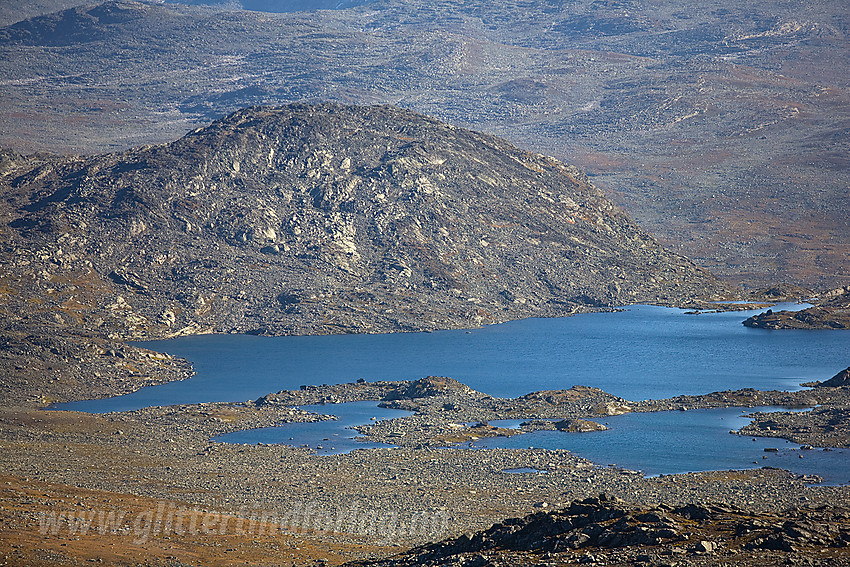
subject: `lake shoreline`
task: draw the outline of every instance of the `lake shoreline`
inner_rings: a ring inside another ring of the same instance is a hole
[[[61,368],[63,357],[89,369],[77,382],[65,379],[47,382],[48,397],[35,382],[23,385],[0,406],[0,433],[3,439],[2,464],[9,476],[15,505],[34,514],[27,486],[43,486],[64,493],[79,487],[107,492],[114,503],[130,497],[153,499],[237,515],[247,508],[274,511],[282,516],[304,505],[333,514],[343,510],[408,511],[447,518],[445,531],[394,537],[390,545],[370,531],[324,534],[299,528],[293,532],[292,562],[303,564],[312,545],[338,546],[320,555],[335,565],[350,560],[380,557],[413,546],[474,530],[536,510],[550,509],[605,492],[641,506],[723,503],[776,514],[805,507],[829,506],[850,501],[849,486],[814,486],[803,476],[770,468],[665,475],[650,478],[619,467],[598,466],[567,451],[532,449],[472,451],[445,450],[444,446],[487,434],[486,427],[449,428],[450,423],[468,423],[501,417],[551,417],[576,419],[625,411],[664,411],[705,407],[820,406],[806,415],[825,417],[827,411],[850,407],[847,388],[819,388],[794,392],[746,389],[634,402],[591,388],[540,392],[514,398],[494,398],[448,380],[349,383],[283,391],[250,401],[183,404],[104,414],[45,410],[43,404],[63,399],[82,399],[89,392],[104,396],[131,391],[143,386],[193,376],[193,367],[183,359],[112,341],[99,341],[76,352],[57,342],[33,345],[31,349],[44,348],[46,361]],[[363,431],[369,439],[385,439],[401,448],[354,451],[350,455],[318,456],[304,449],[273,445],[230,445],[209,440],[230,431],[324,418],[291,408],[296,405],[357,400],[382,400],[393,408],[420,410],[407,424],[388,422]],[[818,429],[791,423],[784,429],[766,424],[777,416],[756,417],[766,435],[805,436],[805,442],[820,446]],[[264,557],[291,560],[282,551],[250,542],[239,543]],[[162,562],[170,555],[191,563],[194,550],[150,552]],[[427,428],[417,426],[438,413],[447,413]],[[510,469],[534,469],[542,473],[505,473]],[[73,511],[90,509],[68,502],[62,505]],[[833,446],[847,446],[845,440],[829,439]],[[226,546],[214,552],[223,561]]]
[[[430,378],[411,382],[366,382],[312,387],[268,395],[252,402],[225,402],[153,407],[127,412],[88,415],[80,412],[2,409],[6,442],[1,463],[11,476],[35,482],[133,494],[143,498],[185,502],[203,509],[236,515],[248,507],[274,511],[281,517],[308,503],[332,516],[350,508],[427,514],[446,519],[445,531],[393,538],[396,551],[474,530],[487,529],[491,524],[535,510],[557,509],[574,500],[605,492],[638,506],[722,503],[765,514],[781,514],[789,510],[829,506],[848,501],[850,486],[810,486],[811,478],[772,468],[665,475],[649,478],[624,468],[596,465],[567,451],[536,449],[489,449],[484,451],[448,450],[444,446],[499,432],[471,422],[489,415],[555,417],[593,415],[621,413],[629,402],[591,388],[578,387],[560,392],[546,392],[515,399],[496,399],[449,379]],[[349,402],[358,399],[382,399],[388,407],[416,409],[417,415],[376,424],[362,431],[369,440],[389,440],[400,448],[358,450],[346,455],[318,456],[305,449],[270,444],[238,445],[210,441],[219,434],[288,422],[311,421],[324,418],[295,408],[296,404]],[[664,411],[687,400],[687,409],[716,406],[721,403],[799,405],[804,395],[824,406],[846,400],[846,388],[824,388],[797,392],[762,392],[747,390],[632,404],[637,411]],[[376,532],[312,534],[297,526],[293,536],[345,547],[333,560],[333,564],[387,555]],[[529,469],[545,473],[509,473],[509,469]],[[28,452],[10,450],[16,446],[29,446]],[[448,424],[469,424],[460,429]]]

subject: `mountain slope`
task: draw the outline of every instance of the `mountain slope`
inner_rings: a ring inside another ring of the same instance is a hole
[[[8,211],[15,258],[24,258],[27,247],[46,263],[51,294],[42,290],[39,301],[49,303],[56,293],[55,272],[89,269],[110,299],[95,299],[76,313],[84,326],[111,324],[118,336],[159,336],[203,330],[279,333],[367,332],[472,326],[530,316],[560,315],[588,308],[651,301],[681,302],[722,289],[712,277],[683,258],[665,250],[621,213],[578,171],[551,158],[519,150],[500,138],[456,128],[398,108],[298,104],[280,108],[249,108],[168,144],[84,159],[48,160],[37,166],[21,166],[7,174],[9,199],[17,205]],[[19,283],[19,299],[40,293],[38,275],[31,287]],[[32,263],[20,268],[36,273]]]

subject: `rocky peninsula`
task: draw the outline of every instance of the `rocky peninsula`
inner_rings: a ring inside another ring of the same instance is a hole
[[[800,311],[788,311],[784,310],[776,312],[770,310],[747,319],[743,324],[749,327],[775,330],[780,329],[830,329],[843,330],[850,329],[850,287],[842,287],[830,291],[822,295],[814,306]]]

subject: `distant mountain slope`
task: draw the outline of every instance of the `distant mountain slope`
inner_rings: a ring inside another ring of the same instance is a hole
[[[203,330],[277,333],[369,332],[470,326],[536,315],[558,315],[593,307],[652,301],[678,302],[722,290],[714,278],[684,258],[667,251],[614,207],[580,172],[553,159],[518,149],[502,139],[457,128],[399,108],[299,104],[281,108],[251,108],[237,112],[173,143],[83,159],[49,159],[35,166],[7,157],[7,228],[12,244],[6,256],[22,281],[5,285],[16,288],[18,301],[37,295],[41,305],[80,293],[78,283],[69,291],[58,282],[61,272],[84,272],[109,299],[92,299],[73,313],[84,326],[114,325],[116,334],[158,336]]]
[[[0,26],[7,26],[23,20],[63,10],[77,6],[92,4],[83,0],[4,0],[0,5]]]
[[[75,7],[22,20],[0,30],[0,42],[29,46],[46,46],[51,47],[76,45],[101,41],[108,37],[114,26],[132,26],[134,21],[145,17],[147,13],[142,4],[107,3],[99,5],[87,5]]]
[[[344,9],[365,4],[373,0],[212,0],[165,0],[165,3],[202,6],[211,6],[228,9],[242,9],[255,11],[280,13],[301,11],[330,10]],[[0,4],[0,26],[8,26],[29,19],[48,15],[77,7],[84,7],[91,8],[96,2],[84,0],[3,0]],[[77,13],[85,12],[83,8]]]
[[[333,101],[346,104],[392,103],[462,126],[506,137],[513,143],[577,165],[652,234],[721,277],[758,288],[786,282],[820,290],[846,285],[850,276],[847,247],[850,242],[849,192],[850,64],[850,13],[841,2],[778,3],[770,0],[717,0],[710,8],[661,2],[513,0],[495,3],[482,0],[378,0],[344,10],[318,10],[280,14],[239,10],[240,3],[190,6],[116,0],[31,19],[0,29],[0,144],[23,152],[44,151],[92,154],[173,140],[184,132],[245,107],[305,101]],[[299,0],[261,4],[286,9],[306,5]]]

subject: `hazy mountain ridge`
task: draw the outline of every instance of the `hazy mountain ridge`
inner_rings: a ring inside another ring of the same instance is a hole
[[[113,3],[108,3],[95,6],[84,6],[71,8],[54,13],[22,20],[3,29],[0,33],[0,41],[14,44],[34,46],[39,45],[57,47],[101,41],[108,37],[110,26],[132,24],[134,20],[143,17],[144,11],[130,6]]]
[[[18,247],[11,256],[39,249],[61,267],[88,267],[123,297],[81,313],[85,326],[103,324],[103,308],[124,321],[120,336],[157,336],[202,330],[278,333],[370,332],[470,326],[536,315],[560,315],[588,308],[651,301],[682,302],[723,291],[722,285],[687,260],[663,249],[610,203],[579,171],[550,158],[518,149],[498,138],[457,128],[393,107],[352,107],[328,105],[246,109],[169,144],[101,156],[50,161],[25,172],[9,173],[9,195],[18,194],[17,211],[6,212]]]
[[[166,0],[154,3],[165,3],[173,5],[208,6],[220,9],[238,10],[242,9],[276,13],[283,13],[301,11],[328,10],[346,9],[371,2],[371,0],[214,0]],[[0,7],[0,26],[12,25],[25,20],[79,7],[92,6],[92,2],[84,0],[6,0]]]

